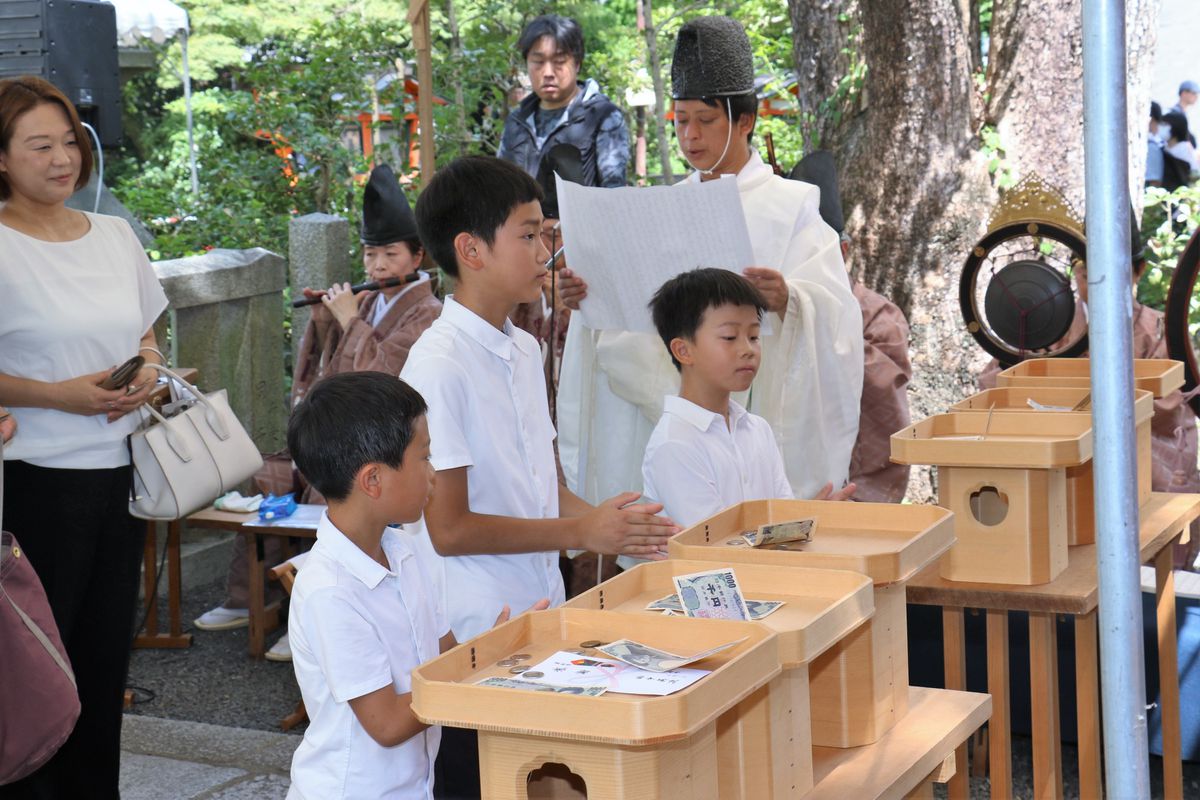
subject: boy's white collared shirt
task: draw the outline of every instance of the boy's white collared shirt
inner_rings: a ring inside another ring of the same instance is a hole
[[[722,416],[678,396],[667,396],[664,402],[664,412],[649,439],[643,463],[644,496],[664,504],[664,513],[681,526],[687,527],[739,502],[762,499],[791,499],[793,495],[773,432],[767,422],[731,400],[729,406],[729,426]]]
[[[440,728],[434,726],[391,748],[380,746],[359,723],[348,701],[391,685],[399,695],[411,691],[411,673],[419,664],[439,655],[439,640],[449,629],[437,601],[440,591],[411,533],[388,528],[380,542],[391,569],[385,568],[349,541],[323,513],[317,532],[317,542],[299,573],[292,593],[289,627],[293,664],[310,722],[292,761],[289,800],[330,800],[334,798],[432,798],[434,762],[440,739]]]
[[[532,519],[559,517],[558,480],[553,447],[555,431],[550,418],[540,349],[535,339],[506,320],[503,332],[448,296],[441,315],[413,346],[400,376],[422,394],[429,407],[427,418],[431,442],[431,460],[436,471],[467,467],[470,509],[473,513]],[[492,627],[504,604],[516,615],[544,597],[556,606],[565,600],[557,550],[534,553],[454,556],[444,559],[448,620],[460,643]]]

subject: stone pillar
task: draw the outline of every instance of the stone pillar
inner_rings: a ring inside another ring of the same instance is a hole
[[[294,299],[298,299],[303,288],[325,289],[335,283],[348,282],[353,278],[350,257],[349,223],[343,217],[321,213],[313,213],[292,218],[289,223],[289,250],[288,255],[289,281]],[[308,308],[292,309],[292,362],[294,366],[302,335],[312,315]]]
[[[261,248],[246,250],[213,250],[205,255],[155,263],[155,267],[174,314],[172,349],[176,365],[198,368],[202,390],[227,389],[232,408],[261,451],[268,453],[284,448],[288,404],[284,384],[284,310],[282,292],[287,283],[286,261],[280,256]]]

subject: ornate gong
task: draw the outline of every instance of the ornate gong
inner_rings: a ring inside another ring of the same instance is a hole
[[[1064,197],[1034,173],[1009,190],[988,220],[988,231],[966,259],[960,282],[960,307],[967,328],[982,348],[1007,367],[1029,357],[1072,357],[1086,352],[1087,334],[1073,341],[1065,340],[1075,314],[1075,298],[1071,284],[1072,271],[1085,262],[1085,243],[1082,221]]]

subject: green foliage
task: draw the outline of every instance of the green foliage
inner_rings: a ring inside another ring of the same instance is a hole
[[[1012,164],[1007,160],[1005,147],[998,131],[992,125],[985,125],[979,133],[981,149],[987,159],[987,167],[997,188],[1001,190],[1008,189],[1016,183],[1016,177]]]
[[[1137,289],[1138,302],[1160,309],[1164,307],[1169,286],[1179,259],[1192,234],[1200,225],[1200,187],[1186,185],[1172,192],[1156,187],[1147,187],[1143,200],[1144,211],[1141,228],[1141,233],[1147,249],[1147,267]],[[1200,329],[1200,296],[1193,293],[1189,315],[1189,327],[1194,341]]]

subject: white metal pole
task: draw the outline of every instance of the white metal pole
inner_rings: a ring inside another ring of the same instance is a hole
[[[1099,593],[1099,615],[1106,795],[1121,798],[1149,798],[1149,780],[1139,565],[1137,483],[1133,415],[1132,308],[1126,95],[1125,0],[1082,0],[1088,289],[1094,447],[1094,475]]]

